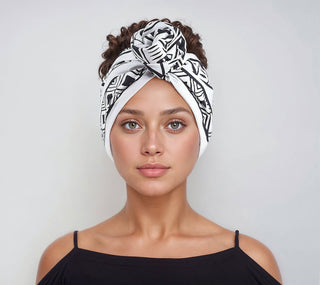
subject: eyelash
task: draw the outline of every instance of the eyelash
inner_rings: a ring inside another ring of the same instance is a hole
[[[129,131],[133,131],[137,129],[138,128],[134,128],[132,129],[127,126],[127,125],[131,123],[135,123],[136,125],[136,127],[140,125],[135,121],[133,120],[129,120],[131,121],[127,121],[121,124],[121,126],[125,129]]]
[[[182,122],[178,120],[174,120],[168,123],[168,127],[169,126],[172,124],[176,123],[180,124],[179,128],[175,129],[169,128],[171,132],[179,132],[182,128],[186,126],[187,125]]]
[[[182,128],[187,126],[186,125],[186,124],[179,120],[173,120],[167,124],[167,127],[170,131],[171,132],[175,133],[181,131]],[[139,123],[133,120],[129,120],[121,124],[121,128],[122,127],[127,131],[136,131],[134,130],[138,129]],[[168,127],[173,124],[175,123],[178,123],[180,125],[179,128],[175,129]],[[128,124],[132,123],[136,124],[136,127],[134,128],[130,128],[129,129]]]

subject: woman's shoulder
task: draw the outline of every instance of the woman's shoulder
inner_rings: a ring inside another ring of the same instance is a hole
[[[281,283],[282,282],[281,277],[280,271],[275,258],[273,254],[269,248],[261,242],[251,237],[244,234],[239,234],[239,245],[240,249],[248,255],[252,259],[271,275]]]
[[[36,281],[37,284],[58,262],[72,250],[74,246],[73,237],[73,233],[69,233],[57,239],[48,246],[45,250],[42,255],[39,263],[37,276]]]
[[[234,247],[238,246],[242,251],[252,259],[265,270],[277,280],[281,283],[281,275],[275,258],[273,254],[269,248],[261,242],[250,236],[240,233],[237,235],[236,231],[232,231],[216,224],[212,222],[211,223],[214,234],[212,234],[214,243],[221,243],[225,247]],[[210,225],[206,227],[210,229]]]

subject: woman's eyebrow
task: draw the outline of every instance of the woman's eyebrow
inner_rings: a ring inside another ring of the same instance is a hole
[[[139,110],[133,109],[129,109],[125,108],[123,109],[118,113],[126,113],[134,115],[142,115],[140,116],[144,115],[144,112],[143,112]]]
[[[181,112],[186,112],[190,114],[192,114],[189,110],[183,107],[175,107],[177,108],[173,108],[161,111],[160,114],[161,116],[165,115],[169,115],[174,114]],[[126,113],[134,115],[138,115],[143,116],[144,114],[144,112],[140,110],[134,109],[124,108],[119,112],[122,113]]]
[[[160,115],[166,115],[175,114],[179,112],[186,112],[190,114],[192,113],[187,109],[183,107],[176,107],[178,108],[174,108],[162,111],[161,113],[160,111]]]

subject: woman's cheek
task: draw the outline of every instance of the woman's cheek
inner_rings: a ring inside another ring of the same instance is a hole
[[[189,161],[192,157],[196,160],[198,156],[200,148],[200,140],[198,131],[195,132],[190,134],[182,139],[181,138],[177,138],[173,139],[172,143],[173,149],[170,150],[176,154],[180,154],[181,158],[184,160]]]

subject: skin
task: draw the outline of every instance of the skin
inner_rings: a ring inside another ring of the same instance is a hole
[[[187,178],[197,161],[200,141],[197,126],[190,108],[169,82],[155,78],[150,81],[132,97],[119,114],[111,130],[110,138],[113,157],[118,171],[126,182],[127,200],[125,205],[121,211],[109,219],[91,228],[78,232],[79,247],[99,252],[125,256],[170,257],[179,258],[209,254],[225,250],[234,247],[234,232],[223,228],[195,212],[188,203],[186,192]],[[267,247],[253,238],[240,234],[239,239],[241,249],[245,252],[275,278],[281,283],[281,276],[275,258]],[[47,272],[64,256],[73,248],[73,234],[70,233],[53,242],[45,251],[40,261],[37,278],[37,284]],[[160,163],[169,168],[164,174],[157,177],[147,177],[140,172],[139,167],[147,163]]]

